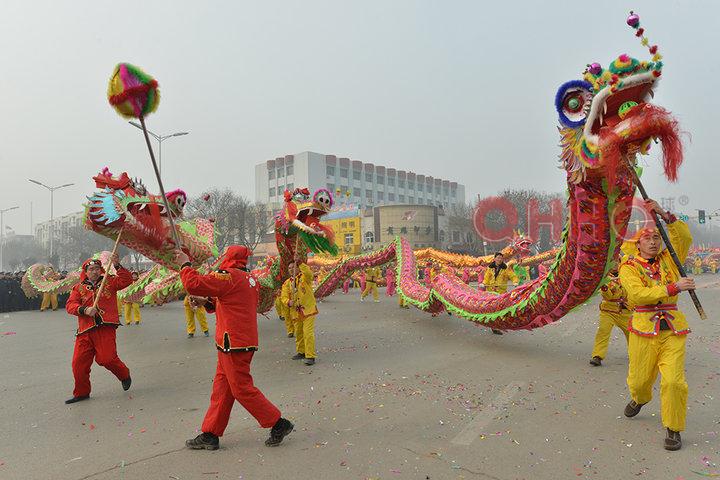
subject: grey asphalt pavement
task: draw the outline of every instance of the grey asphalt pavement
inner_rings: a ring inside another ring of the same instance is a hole
[[[72,392],[70,362],[76,321],[61,311],[0,314],[0,480],[29,479],[290,479],[294,480],[351,479],[647,479],[690,480],[719,471],[720,391],[720,345],[718,321],[720,309],[720,276],[701,275],[699,294],[711,319],[700,322],[685,294],[681,302],[694,330],[688,342],[687,375],[690,388],[687,431],[683,433],[684,449],[673,453],[662,449],[663,434],[657,397],[630,421],[621,414],[628,399],[626,383],[626,347],[620,331],[615,330],[604,366],[595,369],[588,364],[596,326],[597,298],[555,324],[533,332],[512,332],[500,337],[467,321],[444,314],[434,318],[416,310],[399,310],[395,299],[382,295],[381,303],[359,302],[357,290],[347,296],[337,293],[321,303],[317,326],[318,363],[311,368],[290,359],[294,347],[274,313],[258,319],[261,349],[252,363],[255,382],[297,427],[279,448],[267,448],[263,443],[268,434],[237,403],[219,451],[186,451],[184,441],[196,435],[209,401],[216,355],[211,339],[185,337],[182,303],[142,309],[143,325],[122,327],[118,333],[118,348],[134,379],[128,393],[108,371],[94,364],[92,374],[93,390],[91,400],[68,406],[62,403]]]

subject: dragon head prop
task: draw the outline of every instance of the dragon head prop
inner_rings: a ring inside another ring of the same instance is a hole
[[[219,255],[214,242],[214,224],[206,219],[198,218],[190,220],[182,220],[183,211],[187,198],[186,194],[181,190],[174,190],[167,194],[170,212],[164,207],[161,196],[150,194],[140,180],[132,179],[124,172],[116,178],[106,167],[98,175],[93,178],[99,191],[88,197],[84,220],[84,227],[115,240],[122,230],[120,243],[142,254],[165,267],[176,270],[180,267],[174,259],[176,246],[170,228],[169,215],[173,217],[182,243],[181,247],[189,256],[194,264],[198,265],[210,257]]]
[[[531,238],[519,231],[515,231],[510,241],[509,245],[502,250],[503,254],[509,257],[519,256],[520,258],[525,257],[531,254],[531,248],[534,243]]]
[[[647,47],[651,56],[650,60],[639,60],[624,54],[617,57],[605,69],[598,63],[589,64],[583,74],[583,79],[567,81],[559,89],[555,98],[555,105],[559,116],[562,152],[560,158],[571,183],[579,183],[591,175],[605,176],[613,185],[615,173],[625,158],[634,162],[636,153],[647,154],[652,139],[662,142],[665,175],[672,181],[676,180],[678,168],[682,161],[682,145],[677,121],[664,109],[651,103],[663,66],[657,45],[650,45],[638,15],[631,11],[626,23],[634,29],[643,46]]]
[[[308,188],[297,188],[291,192],[287,190],[284,193],[284,203],[282,211],[276,216],[276,238],[283,241],[294,255],[300,255],[303,259],[309,250],[314,253],[327,253],[337,256],[338,250],[334,242],[334,235],[332,229],[320,223],[321,218],[330,212],[333,205],[333,198],[331,192],[325,189],[318,189],[311,197]],[[302,251],[298,251],[302,245]]]

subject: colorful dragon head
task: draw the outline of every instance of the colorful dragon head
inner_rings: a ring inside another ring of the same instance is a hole
[[[677,179],[677,170],[682,160],[682,145],[676,120],[664,109],[649,103],[652,98],[663,67],[657,45],[648,46],[649,41],[640,27],[639,16],[631,12],[626,22],[634,29],[643,46],[647,46],[652,58],[648,61],[642,61],[623,54],[615,59],[605,69],[598,63],[588,64],[582,80],[574,80],[564,83],[559,89],[555,98],[555,105],[559,115],[562,152],[560,156],[562,164],[568,173],[568,180],[572,183],[578,183],[590,176],[606,177],[612,185],[617,170],[626,166],[621,164],[624,158],[634,161],[636,153],[647,154],[651,140],[656,139],[662,142],[665,173],[670,180]]]
[[[515,231],[510,241],[510,244],[502,250],[503,255],[509,258],[514,256],[525,257],[531,254],[531,250],[530,249],[534,243],[531,238],[519,231]]]
[[[332,229],[320,223],[320,218],[329,213],[333,205],[333,198],[331,192],[325,189],[318,189],[311,198],[308,188],[297,188],[292,192],[285,190],[284,195],[284,203],[282,211],[277,214],[275,223],[277,243],[284,245],[287,249],[287,253],[292,253],[291,259],[296,255],[305,260],[308,251],[315,253],[328,253],[336,256],[338,251],[334,243],[334,235]]]
[[[130,178],[125,172],[115,178],[106,167],[93,179],[100,190],[88,198],[89,202],[86,206],[84,224],[87,228],[115,240],[122,229],[121,243],[168,268],[176,270],[180,267],[175,260],[175,245],[170,228],[169,214],[174,220],[182,243],[181,247],[190,256],[192,263],[199,264],[210,257],[219,255],[214,242],[214,226],[209,220],[198,218],[191,220],[182,220],[183,211],[187,198],[183,190],[174,190],[167,194],[170,212],[165,208],[161,196],[149,194],[140,180]]]

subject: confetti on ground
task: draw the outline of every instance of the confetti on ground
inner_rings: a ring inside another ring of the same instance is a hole
[[[704,472],[693,471],[691,472],[704,477],[720,477],[720,473]]]
[[[3,332],[2,335],[7,336],[12,335],[16,335],[16,332],[12,331],[7,331],[9,332]]]

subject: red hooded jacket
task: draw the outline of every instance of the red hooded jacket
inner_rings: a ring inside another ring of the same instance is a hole
[[[95,319],[89,316],[81,314],[81,308],[90,307],[94,304],[95,292],[101,283],[102,277],[94,284],[86,277],[86,268],[93,260],[89,259],[84,262],[80,276],[81,282],[73,287],[66,304],[66,310],[69,314],[78,316],[78,329],[76,335],[82,334],[98,326],[103,325],[120,326],[116,293],[133,283],[131,272],[122,267],[117,270],[117,275],[110,275],[103,289],[98,305],[102,319]],[[106,274],[103,268],[102,273]]]
[[[216,331],[215,335],[216,347],[223,352],[242,351],[253,351],[258,349],[257,310],[259,291],[259,283],[245,268],[251,251],[244,246],[229,246],[221,263],[219,271],[204,275],[197,272],[194,268],[187,266],[180,271],[181,280],[187,292],[191,295],[212,297],[211,304],[207,306],[208,312],[216,312]]]

